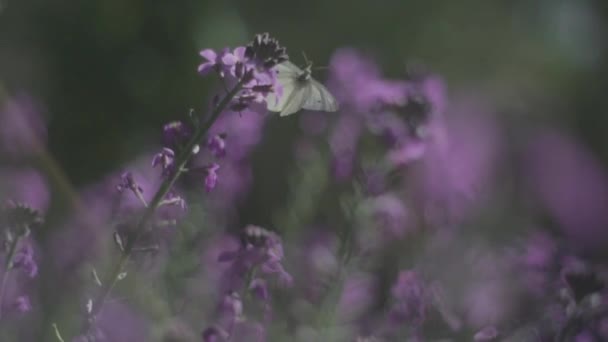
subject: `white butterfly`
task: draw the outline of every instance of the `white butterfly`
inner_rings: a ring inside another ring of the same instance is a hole
[[[303,70],[298,67],[289,61],[286,61],[279,64],[275,67],[277,74],[277,80],[282,88],[282,94],[279,98],[275,92],[269,94],[266,99],[268,110],[275,112],[280,112],[280,116],[286,116],[303,109],[333,112],[338,110],[338,103],[332,94],[328,91],[326,87],[311,77],[311,66],[310,64]]]

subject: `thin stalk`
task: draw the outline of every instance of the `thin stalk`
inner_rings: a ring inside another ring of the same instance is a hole
[[[4,271],[0,285],[0,320],[2,317],[2,311],[4,300],[5,293],[9,278],[9,275],[12,270],[13,266],[13,261],[18,243],[21,237],[20,235],[17,235],[10,244],[5,265]]]
[[[192,137],[175,160],[176,170],[165,179],[144,211],[135,228],[135,232],[132,237],[128,240],[119,260],[110,274],[109,281],[105,282],[99,294],[93,302],[93,306],[88,317],[94,319],[96,315],[100,312],[103,306],[121,274],[126,266],[134,249],[135,244],[141,235],[145,230],[148,223],[163,200],[183,171],[185,166],[192,156],[194,147],[199,143],[217,119],[226,108],[234,97],[242,88],[242,82],[238,82],[235,86],[222,100],[213,110],[210,117],[204,124],[197,128]],[[85,325],[87,331],[91,321],[90,318]]]

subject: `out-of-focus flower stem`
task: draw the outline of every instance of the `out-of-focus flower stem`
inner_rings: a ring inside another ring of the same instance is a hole
[[[221,114],[227,107],[231,101],[242,88],[242,82],[238,82],[231,91],[230,90],[213,110],[208,120],[203,124],[197,128],[192,137],[175,160],[176,169],[162,183],[137,223],[133,237],[128,240],[124,249],[109,278],[103,285],[99,294],[93,302],[92,308],[85,326],[84,332],[88,331],[97,314],[101,311],[106,300],[127,264],[136,243],[139,237],[145,230],[148,223],[153,216],[156,210],[179,177],[193,154],[193,149],[202,139]]]
[[[9,275],[12,270],[13,266],[13,261],[18,243],[21,237],[20,235],[13,237],[13,240],[10,242],[5,264],[4,271],[0,285],[0,319],[2,319],[2,310],[4,303],[4,298],[7,284],[9,279]]]

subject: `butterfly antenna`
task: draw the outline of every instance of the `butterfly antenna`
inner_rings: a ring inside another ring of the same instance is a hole
[[[306,64],[306,67],[312,66],[312,62],[308,59],[304,51],[302,51],[302,54]]]

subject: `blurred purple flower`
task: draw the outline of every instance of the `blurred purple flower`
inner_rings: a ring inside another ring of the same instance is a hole
[[[21,94],[9,99],[0,110],[0,142],[0,150],[14,156],[21,156],[39,152],[45,147],[47,136],[47,128],[41,114],[42,110],[31,97],[25,94]]]
[[[425,286],[422,280],[415,271],[407,270],[399,272],[398,279],[391,289],[392,303],[389,315],[390,322],[397,325],[404,323],[419,325],[423,323],[426,317],[429,306],[426,293],[424,289]]]
[[[483,342],[495,340],[498,336],[498,333],[497,329],[493,326],[488,326],[479,331],[475,334],[473,338],[475,342]]]
[[[29,312],[32,308],[31,303],[28,296],[23,295],[16,297],[13,304],[16,311],[20,313],[22,313]]]
[[[202,333],[203,342],[220,342],[225,341],[229,338],[229,334],[225,331],[215,326],[213,326],[205,329]]]
[[[259,299],[263,301],[268,301],[270,296],[267,284],[265,280],[260,278],[257,278],[252,280],[249,286],[249,290]]]
[[[217,171],[220,167],[217,163],[213,163],[208,166],[205,169],[206,174],[205,179],[205,192],[209,192],[215,188],[217,184],[218,178]]]
[[[261,140],[266,117],[254,111],[246,110],[239,114],[235,113],[226,113],[219,118],[214,124],[210,131],[209,136],[223,135],[236,138],[231,138],[230,143],[225,146],[227,158],[233,161],[238,161],[248,156],[251,151]]]
[[[361,226],[358,236],[361,246],[365,248],[376,248],[381,247],[390,242],[403,238],[409,233],[413,232],[413,226],[410,221],[409,213],[402,200],[394,194],[390,193],[386,193],[381,195],[370,197],[362,202],[358,208],[358,221]]]
[[[329,143],[332,154],[332,164],[333,174],[336,179],[340,181],[348,179],[352,176],[352,172],[355,160],[355,154],[357,150],[358,140],[362,130],[362,124],[358,117],[350,115],[341,115],[333,129],[329,138]]]
[[[326,129],[328,125],[328,118],[327,113],[312,111],[306,111],[300,115],[299,114],[300,127],[305,133],[313,136],[322,134]]]
[[[2,168],[0,171],[0,198],[9,198],[18,202],[25,203],[32,208],[45,213],[49,205],[50,197],[49,189],[44,176],[34,169],[26,168]]]
[[[369,60],[356,51],[351,49],[338,49],[331,58],[330,65],[331,74],[329,82],[329,87],[340,102],[347,108],[351,108],[358,112],[363,113],[368,112],[378,106],[384,104],[404,104],[407,91],[407,83],[400,81],[395,81],[385,80],[381,78],[378,68]]]
[[[562,133],[551,130],[544,130],[536,133],[525,154],[526,168],[529,186],[535,193],[544,207],[552,217],[556,219],[568,239],[572,241],[577,248],[583,248],[587,251],[602,250],[608,241],[608,215],[606,211],[608,207],[608,177],[606,171],[595,157],[581,144],[574,138]]]
[[[537,297],[543,297],[547,295],[547,289],[551,284],[553,277],[552,270],[556,268],[559,261],[558,256],[558,251],[556,242],[549,236],[543,233],[536,233],[527,238],[525,243],[523,252],[518,252],[516,255],[517,260],[516,264],[521,266],[521,275],[525,288]]]
[[[30,278],[34,278],[38,273],[38,267],[36,262],[34,259],[34,252],[32,247],[29,243],[25,243],[21,248],[15,255],[13,261],[13,267],[22,269],[24,273],[28,275]]]
[[[369,310],[373,306],[378,287],[378,281],[373,275],[362,273],[350,275],[344,282],[341,295],[338,303],[337,314],[341,322],[352,322],[359,318]]]
[[[207,142],[207,147],[216,158],[221,158],[225,156],[226,154],[226,140],[225,142],[226,134],[224,133],[220,134],[216,134],[209,138]]]
[[[245,278],[249,271],[255,268],[260,271],[260,278],[264,275],[276,275],[280,284],[287,286],[291,286],[293,280],[290,274],[286,272],[282,265],[283,253],[282,243],[280,237],[274,233],[257,226],[249,225],[244,230],[243,244],[238,250],[226,251],[222,253],[218,256],[218,262],[231,262],[231,266],[225,274],[225,287],[235,290],[251,285],[244,283]]]
[[[108,301],[105,305],[103,310],[96,319],[96,328],[103,333],[104,337],[103,341],[122,342],[145,341],[150,340],[150,325],[138,314],[131,308],[125,304],[115,301]]]
[[[464,218],[474,208],[483,203],[480,199],[491,190],[492,178],[501,148],[501,131],[491,115],[487,114],[487,108],[477,100],[465,97],[449,108],[453,118],[444,122],[438,117],[432,118],[438,122],[428,124],[430,129],[434,131],[430,134],[432,141],[427,144],[425,155],[415,167],[413,175],[409,179],[427,218],[436,224],[443,224]]]
[[[573,342],[599,342],[590,331],[586,330],[584,330],[576,335],[574,338]]]

